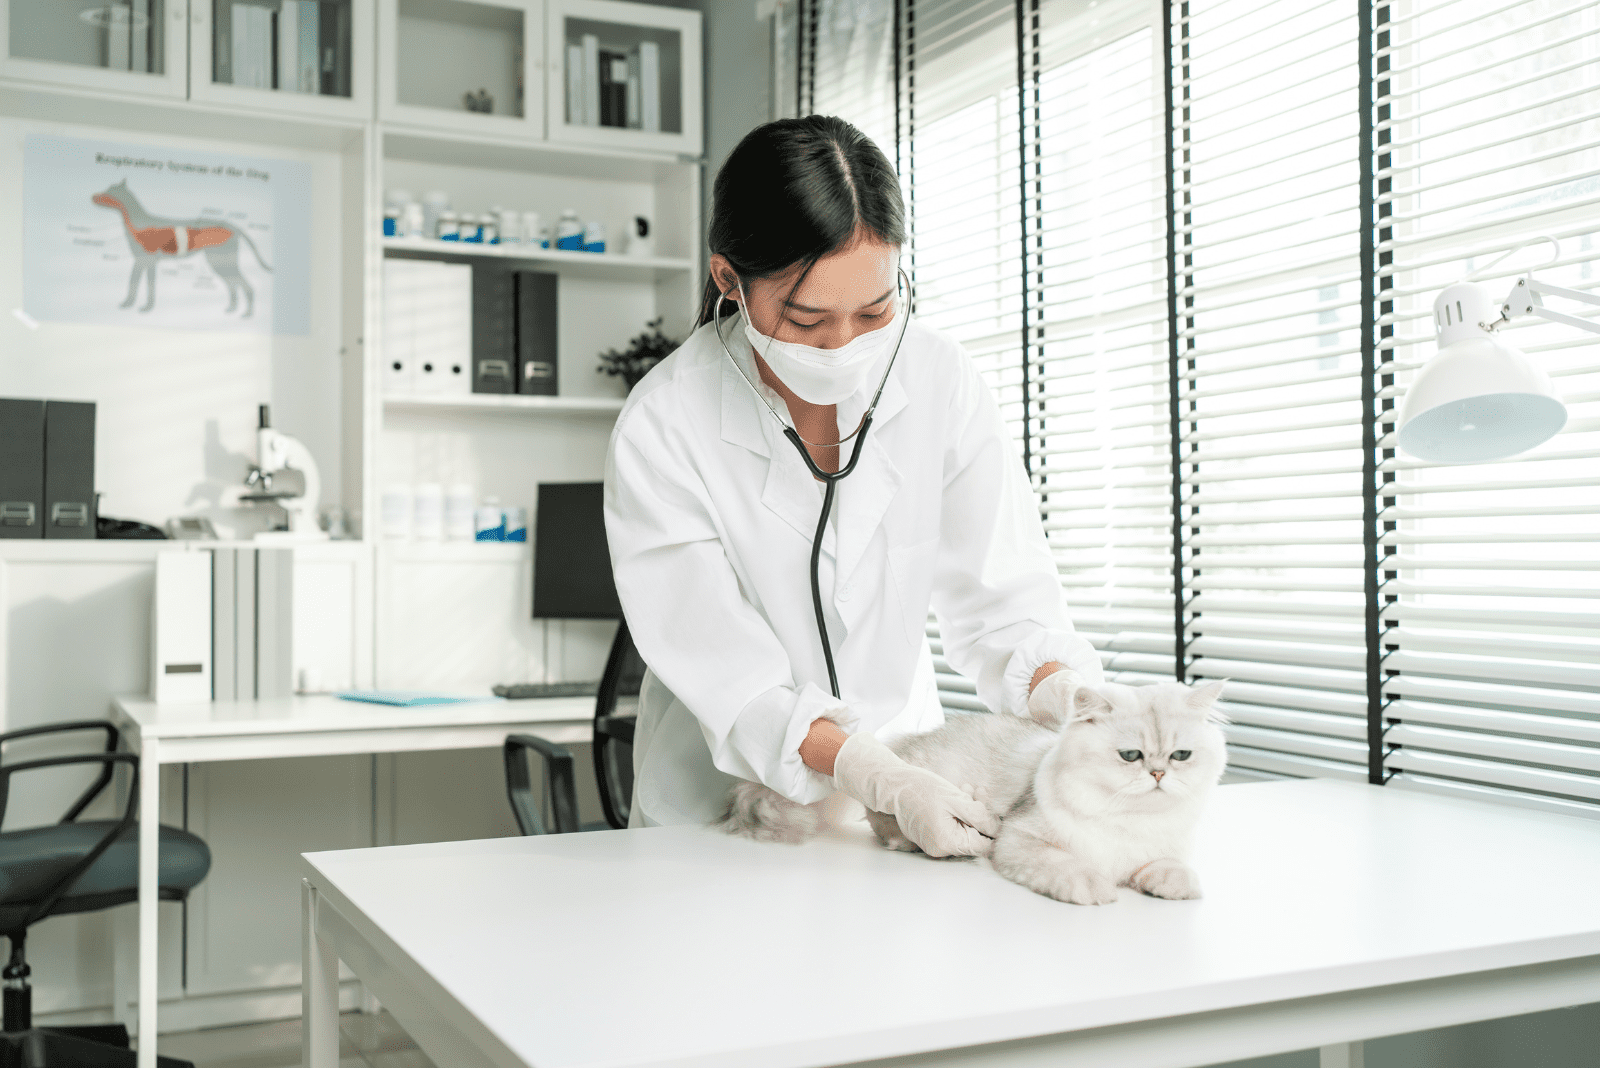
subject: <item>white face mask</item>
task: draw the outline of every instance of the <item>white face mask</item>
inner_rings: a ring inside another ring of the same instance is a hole
[[[898,322],[903,310],[898,301],[895,314],[886,325],[858,336],[839,348],[823,349],[768,337],[755,329],[748,314],[748,301],[740,285],[743,304],[744,332],[752,348],[759,353],[779,380],[803,400],[818,405],[836,404],[853,395],[866,381],[878,361],[899,336]]]

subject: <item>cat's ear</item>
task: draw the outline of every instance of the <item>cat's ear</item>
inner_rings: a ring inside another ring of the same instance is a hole
[[[1214,707],[1221,696],[1228,680],[1211,680],[1191,687],[1186,702],[1190,709],[1203,714],[1211,721],[1219,724],[1228,722],[1227,716]]]
[[[1108,698],[1089,686],[1078,686],[1072,694],[1069,711],[1064,725],[1078,723],[1093,723],[1102,719],[1112,711],[1112,705]]]

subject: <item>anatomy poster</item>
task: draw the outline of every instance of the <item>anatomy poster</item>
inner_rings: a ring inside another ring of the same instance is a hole
[[[309,328],[311,167],[302,162],[37,135],[26,138],[24,309],[37,320],[254,333],[307,334]]]

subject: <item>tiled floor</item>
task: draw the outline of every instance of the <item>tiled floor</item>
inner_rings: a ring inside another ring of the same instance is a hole
[[[301,1064],[301,1028],[299,1019],[161,1035],[159,1053],[193,1062],[196,1068],[292,1068]],[[386,1011],[375,1014],[344,1013],[340,1019],[340,1068],[434,1068],[431,1062]]]

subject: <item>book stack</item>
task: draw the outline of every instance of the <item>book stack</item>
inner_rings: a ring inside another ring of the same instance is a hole
[[[255,88],[273,88],[273,71],[271,59],[273,50],[273,12],[261,5],[234,2],[231,6],[231,37],[232,85]]]
[[[317,95],[350,96],[351,87],[347,56],[351,25],[350,4],[315,0],[281,0],[276,10],[261,3],[236,0],[216,6],[213,77],[216,83]]]
[[[314,0],[283,0],[277,16],[277,89],[312,94],[320,93],[320,62],[319,37],[320,23],[319,4]]]
[[[594,34],[584,34],[578,43],[569,42],[566,49],[567,121],[569,125],[626,128],[660,132],[660,45],[646,40],[633,49],[606,46]]]

